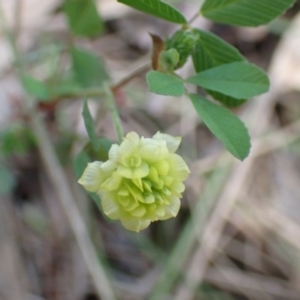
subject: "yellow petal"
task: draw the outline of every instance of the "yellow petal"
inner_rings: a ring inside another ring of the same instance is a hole
[[[169,151],[169,152],[174,153],[178,148],[181,142],[182,138],[180,137],[174,137],[168,134],[164,134],[159,132],[153,136],[153,139],[158,140],[162,140],[166,141],[166,145]]]
[[[168,156],[166,159],[168,162],[170,167],[169,171],[169,175],[173,177],[175,179],[181,181],[183,181],[187,179],[190,172],[190,171],[186,163],[185,162],[179,155],[173,153],[169,155]]]
[[[144,191],[142,179],[140,178],[136,178],[132,179],[132,181],[135,185],[136,186],[140,189],[140,191],[144,192],[142,191]]]
[[[143,186],[143,190],[147,191],[151,193],[152,191],[152,186],[151,182],[148,182],[150,181],[144,179],[142,182]]]
[[[161,176],[161,178],[164,182],[165,185],[169,187],[170,186],[171,186],[174,180],[171,176]]]
[[[97,161],[91,163],[90,164],[89,162],[81,177],[78,181],[79,184],[83,185],[84,188],[88,191],[93,192],[97,192],[99,189],[104,179],[103,176],[103,172],[101,169],[101,165],[104,163]]]
[[[127,167],[120,165],[117,170],[117,172],[119,175],[129,179],[140,178],[146,177],[149,173],[149,168],[147,164],[146,163],[142,163],[140,166],[135,168],[131,167]]]
[[[115,173],[110,177],[101,185],[101,189],[108,191],[112,191],[118,189],[122,181],[122,177],[120,176],[116,173]]]
[[[109,160],[105,162],[101,165],[101,170],[102,168],[103,172],[107,173],[111,173],[116,169],[117,165],[116,163]]]
[[[104,214],[108,216],[110,218],[116,220],[114,219],[119,219],[120,215],[119,207],[118,206],[113,199],[115,197],[113,197],[114,195],[110,193],[101,193],[100,196],[101,198],[101,202]]]
[[[153,164],[152,166],[157,170],[158,174],[162,175],[163,176],[167,175],[169,170],[169,165],[167,161],[166,160],[162,160],[160,161],[159,161]]]
[[[163,206],[158,206],[155,211],[155,213],[158,218],[159,219],[163,218],[165,215],[166,214],[165,210]]]
[[[176,193],[179,194],[183,193],[185,189],[185,185],[182,182],[174,181],[171,187],[170,186],[171,191]]]
[[[138,148],[140,143],[139,137],[136,133],[132,132],[129,132],[119,147],[118,155],[119,157],[117,158],[121,159],[124,156],[130,155],[134,153]]]
[[[126,206],[130,203],[131,199],[129,196],[120,196],[119,194],[118,199],[119,203],[120,203],[124,206]]]
[[[124,208],[125,211],[130,212],[139,206],[139,204],[137,200],[133,198],[130,198],[130,203],[126,206]]]
[[[158,174],[157,170],[153,167],[150,167],[150,168],[149,172],[148,177],[151,181],[156,182],[159,180]]]
[[[154,195],[149,193],[150,194],[145,195],[144,198],[144,202],[148,204],[150,203],[154,203],[155,202],[155,198]]]
[[[139,140],[139,135],[135,132],[130,132],[126,135],[126,139],[128,139],[134,141]]]
[[[148,219],[131,218],[121,219],[122,224],[126,229],[137,232],[146,228],[150,225],[151,221]]]
[[[119,152],[119,145],[115,144],[113,144],[110,149],[109,152],[109,160],[116,162],[118,158]]]
[[[169,152],[166,146],[166,142],[165,141],[161,141],[150,139],[142,139],[141,141],[141,145],[138,151],[139,156],[140,155],[142,159],[148,163],[153,163],[159,161],[163,159],[167,156]]]
[[[144,215],[146,212],[146,210],[144,206],[140,205],[140,206],[130,212],[131,215],[135,217],[140,217],[144,216]]]
[[[175,197],[176,198],[173,198],[169,206],[165,207],[165,213],[164,217],[161,218],[161,220],[164,220],[168,219],[172,217],[176,217],[179,211],[181,203],[179,199]]]

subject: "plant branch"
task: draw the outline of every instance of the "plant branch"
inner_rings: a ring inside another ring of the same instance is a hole
[[[135,70],[127,76],[124,78],[119,82],[111,87],[111,89],[114,93],[115,92],[120,88],[124,86],[128,83],[135,78],[139,76],[145,72],[150,69],[150,63],[148,63]]]
[[[189,25],[196,20],[199,16],[200,15],[198,11],[188,22]]]
[[[107,94],[106,93],[103,89],[104,88],[92,88],[88,89],[84,89],[76,91],[76,92],[63,95],[54,95],[54,101],[59,102],[63,100],[67,100],[71,98],[76,99],[80,99],[84,97],[90,98],[95,97],[102,97]],[[118,91],[117,90],[123,87],[130,82],[130,81],[139,76],[145,72],[149,69],[150,69],[150,63],[148,63],[135,70],[117,83],[111,86],[110,88],[112,93],[114,94]]]

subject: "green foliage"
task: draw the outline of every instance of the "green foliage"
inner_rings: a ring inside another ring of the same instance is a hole
[[[102,137],[98,137],[99,143],[99,150],[96,151],[93,146],[92,143],[87,143],[86,147],[84,149],[91,159],[94,160],[106,161],[108,158],[108,153],[112,145],[112,144],[117,143]]]
[[[189,96],[197,112],[203,121],[210,130],[224,145],[229,152],[237,158],[241,160],[245,159],[248,155],[251,147],[249,134],[244,124],[232,113],[228,110],[209,101],[203,97],[199,95],[190,94]]]
[[[217,22],[239,26],[258,26],[269,22],[277,17],[290,7],[296,0],[206,0],[201,9],[201,12],[203,16]]]
[[[199,37],[193,49],[192,55],[195,71],[199,72],[216,67],[220,65],[229,63],[237,61],[244,61],[246,60],[235,47],[232,46],[214,34],[209,32],[198,29],[193,29],[194,32],[198,34]]]
[[[199,37],[199,35],[193,31],[189,30],[180,30],[176,32],[175,32],[173,36],[166,42],[166,50],[173,49],[174,49],[178,52],[179,56],[179,61],[177,65],[176,65],[174,69],[177,69],[181,67],[185,64],[195,45]]]
[[[165,51],[162,51],[159,56],[159,70],[163,72],[171,72],[175,69],[179,62],[179,58],[180,58],[179,54],[174,48]]]
[[[223,105],[230,107],[236,107],[246,102],[248,99],[268,91],[270,83],[266,74],[259,68],[252,64],[248,63],[244,56],[235,48],[214,34],[195,28],[191,28],[183,15],[175,8],[160,0],[117,0],[120,2],[138,10],[171,22],[184,25],[171,36],[164,41],[158,36],[152,35],[155,39],[152,63],[154,70],[147,73],[146,78],[150,92],[158,94],[179,97],[186,93],[185,83],[195,84]],[[267,23],[282,13],[293,4],[294,0],[206,0],[199,10],[203,16],[217,22],[241,26],[256,26]],[[249,151],[250,145],[248,133],[243,124],[226,109],[200,96],[192,95],[190,97],[198,113],[209,128],[224,144],[227,149],[239,159],[244,159]],[[73,74],[80,86],[84,88],[95,88],[100,86],[109,79],[103,63],[94,53],[74,47],[71,52]],[[65,11],[68,17],[71,29],[74,34],[91,36],[98,33],[102,30],[102,24],[92,0],[85,1],[85,7],[79,6],[80,0],[65,0]],[[107,149],[102,145],[103,140],[96,136],[93,122],[86,102],[85,101],[83,115],[85,123],[91,142],[86,148],[90,155],[107,155]],[[196,73],[184,80],[174,72],[186,63],[191,55]],[[46,91],[43,87],[41,82],[31,80],[29,90],[42,98],[47,98]],[[68,91],[69,85],[60,87],[64,91]],[[90,25],[98,22],[98,26]]]
[[[76,177],[77,178],[79,179],[81,176],[88,163],[92,162],[91,161],[90,157],[88,155],[85,151],[81,151],[76,157],[74,160],[74,161],[73,165]]]
[[[93,146],[94,150],[98,151],[100,149],[101,145],[100,141],[96,134],[94,126],[94,122],[91,115],[87,102],[87,100],[85,100],[82,114],[87,132]]]
[[[254,65],[249,63],[237,49],[213,34],[196,28],[190,28],[186,19],[176,8],[160,0],[117,0],[121,3],[143,12],[171,22],[183,25],[181,29],[176,31],[172,36],[164,41],[160,38],[154,53],[155,62],[154,66],[155,70],[148,73],[146,78],[150,91],[158,94],[178,97],[184,95],[186,91],[185,82],[194,84],[200,87],[211,96],[227,107],[235,107],[244,103],[250,98],[268,91],[270,82],[266,74],[260,69]],[[206,0],[200,9],[200,14],[214,21],[239,26],[256,26],[268,23],[289,8],[296,0]],[[51,95],[66,95],[79,92],[84,95],[84,90],[80,91],[80,88],[98,88],[109,79],[102,60],[92,52],[75,47],[71,48],[72,72],[79,86],[71,82],[61,82],[51,89]],[[103,29],[103,24],[98,14],[94,0],[65,0],[64,9],[69,22],[70,28],[74,35],[81,35],[91,37],[101,33]],[[224,143],[225,132],[222,136],[210,123],[209,114],[214,121],[214,116],[228,111],[206,100],[196,107],[199,114],[199,109],[209,107],[203,120],[216,136],[222,140],[227,148],[238,157],[242,159],[247,151],[242,152],[232,146],[239,141],[232,142],[235,136],[232,132],[240,129],[225,127],[229,132],[231,144]],[[85,149],[94,155],[108,155],[102,144],[103,141],[96,136],[93,122],[86,102],[85,101],[83,115],[85,123],[91,142]],[[49,99],[49,88],[38,80],[30,77],[24,79],[26,88],[29,93],[37,98],[45,101]],[[182,67],[187,61],[190,55],[192,58],[196,74],[191,76],[185,81],[173,71]],[[236,136],[243,134],[241,129]],[[244,138],[248,138],[247,132]]]
[[[15,180],[15,178],[12,172],[6,167],[2,165],[0,165],[0,196],[8,195],[13,189],[16,183]]]
[[[96,159],[97,160],[106,161],[108,158],[108,153],[110,148],[113,143],[113,142],[105,138],[98,137],[95,130],[94,126],[94,122],[91,115],[88,105],[87,101],[85,100],[82,114],[87,132],[90,139],[91,143],[92,144],[88,143],[85,148],[87,154],[91,157]]]
[[[31,131],[27,127],[22,124],[14,124],[0,133],[0,151],[3,156],[6,157],[10,155],[23,155],[29,152],[30,148],[32,148],[35,144],[35,139]]]
[[[50,99],[50,94],[47,86],[42,82],[38,80],[33,77],[29,76],[25,76],[23,79],[23,85],[25,88],[27,93],[37,99],[46,101]]]
[[[238,99],[249,98],[267,92],[269,88],[269,80],[266,74],[259,68],[252,64],[245,62],[234,62],[229,64],[225,64],[208,70],[206,70],[188,78],[187,81],[195,84],[201,87],[227,95]]]
[[[64,78],[62,78],[57,84],[53,85],[51,85],[50,89],[52,97],[53,98],[62,96],[75,95],[78,93],[80,93],[82,89],[82,86],[78,83],[76,79],[71,77],[70,78],[66,77]]]
[[[103,23],[98,13],[94,0],[66,0],[64,6],[64,10],[68,19],[69,25],[71,30],[74,35],[82,36],[93,37],[102,33],[103,29]]]
[[[193,50],[192,55],[194,67],[197,73],[209,69],[225,64],[237,61],[246,61],[246,60],[235,47],[232,46],[212,33],[197,29],[192,29],[200,36]],[[217,100],[229,107],[235,107],[245,103],[246,100],[238,99],[229,96],[224,94],[206,89],[206,93],[207,92]]]
[[[73,164],[73,168],[75,172],[77,179],[79,179],[83,173],[88,163],[89,163],[92,161],[88,154],[84,151],[81,151],[75,158]],[[101,201],[98,195],[94,193],[87,192],[88,194],[93,200],[99,209],[100,210],[102,211]]]
[[[245,103],[248,100],[242,99],[238,99],[225,95],[221,93],[209,90],[206,90],[214,99],[220,102],[226,106],[230,108],[238,107],[239,106]]]
[[[156,71],[150,71],[147,75],[147,77],[146,77],[149,88],[151,92],[162,95],[179,96],[183,95],[185,92],[185,87],[183,81],[178,77],[174,75],[163,73]]]
[[[118,0],[118,2],[120,2],[141,11],[147,13],[174,23],[182,24],[186,24],[187,22],[184,16],[176,9],[170,5],[163,2],[159,0]]]
[[[109,78],[105,69],[103,61],[97,56],[93,53],[89,51],[74,47],[71,51],[72,65],[74,74],[79,84],[80,84],[84,87],[98,87]]]

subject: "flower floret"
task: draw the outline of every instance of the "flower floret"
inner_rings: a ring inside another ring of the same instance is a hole
[[[180,199],[185,188],[183,183],[187,178],[190,172],[188,167],[182,158],[178,155],[174,153],[178,148],[181,141],[181,137],[174,137],[167,134],[157,133],[151,138],[139,137],[135,132],[129,132],[120,145],[113,144],[109,152],[109,159],[105,162],[97,162],[89,163],[82,176],[78,181],[87,191],[99,193],[104,213],[111,219],[119,219],[124,227],[130,230],[137,232],[149,226],[151,222],[159,220],[164,220],[177,216],[180,206]]]

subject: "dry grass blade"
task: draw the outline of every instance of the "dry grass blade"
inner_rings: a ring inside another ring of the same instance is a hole
[[[268,213],[264,212],[262,217],[262,212],[253,206],[249,209],[251,209],[254,220],[264,227],[272,231],[278,235],[284,240],[285,240],[292,245],[300,252],[300,226],[287,217],[281,213],[274,209],[269,209]]]
[[[221,236],[223,228],[240,192],[240,188],[246,180],[252,165],[252,160],[250,159],[242,166],[240,165],[236,167],[230,179],[231,184],[227,184],[221,195],[216,208],[215,208],[209,221],[205,227],[201,240],[201,247],[198,247],[191,259],[188,265],[187,276],[188,287],[180,286],[176,295],[176,300],[183,299],[192,299],[194,291],[200,282],[203,280],[208,264],[212,257],[217,244]]]
[[[16,233],[14,229],[13,218],[11,203],[12,199],[5,197],[1,197],[0,206],[0,263],[1,267],[0,278],[0,299],[23,299],[23,295],[28,289],[28,284],[24,269],[23,268],[23,262],[17,244]]]
[[[267,293],[273,296],[279,296],[285,299],[299,299],[299,295],[296,291],[290,290],[290,285],[286,281],[275,278],[271,278],[266,276],[256,274],[246,273],[240,272],[235,269],[227,268],[218,269],[214,268],[209,268],[205,276],[206,281],[213,283],[231,290],[236,291],[240,289],[243,289],[255,295],[260,294],[260,296],[265,293]]]

